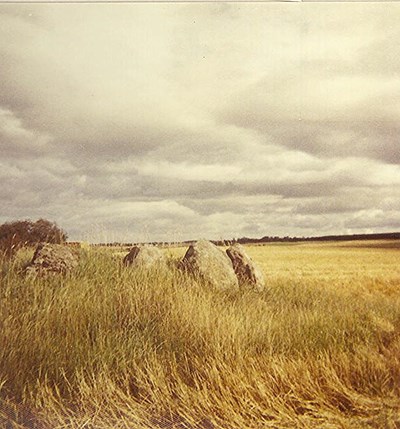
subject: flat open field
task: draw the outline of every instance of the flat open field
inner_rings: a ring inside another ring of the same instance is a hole
[[[183,248],[165,249],[172,262],[170,270],[146,272],[122,267],[120,253],[107,249],[81,249],[81,264],[71,276],[32,280],[24,278],[20,271],[32,252],[21,251],[14,262],[2,261],[0,269],[0,428],[188,428],[193,429],[330,428],[400,428],[400,244],[396,241],[277,244],[245,247],[264,272],[267,286],[263,293],[244,291],[230,293],[213,290],[176,270],[172,263],[186,252]]]

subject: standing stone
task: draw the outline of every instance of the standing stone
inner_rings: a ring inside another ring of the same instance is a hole
[[[238,281],[229,259],[225,253],[209,241],[201,240],[190,246],[187,251],[181,262],[180,267],[193,274],[199,275],[204,280],[216,288],[223,290],[231,290],[238,289]]]
[[[78,266],[78,252],[64,245],[44,243],[37,246],[32,259],[26,270],[26,274],[32,276],[50,274],[65,274]]]
[[[133,266],[142,267],[147,269],[159,266],[167,265],[166,258],[164,252],[158,248],[154,246],[135,246],[131,248],[129,253],[124,257],[123,262],[124,266]]]
[[[265,285],[264,278],[262,271],[256,266],[252,260],[247,254],[243,246],[239,244],[234,245],[229,247],[226,252],[230,259],[234,270],[238,279],[240,286],[250,286],[254,288],[259,291],[263,290]]]

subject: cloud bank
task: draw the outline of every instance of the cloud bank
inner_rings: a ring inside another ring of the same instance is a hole
[[[316,235],[400,230],[400,185],[400,92],[399,3],[379,3],[153,4],[0,4],[0,176],[1,222],[15,219],[44,217],[58,222],[73,239],[133,241],[276,235]]]

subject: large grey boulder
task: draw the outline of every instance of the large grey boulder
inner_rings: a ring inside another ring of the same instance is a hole
[[[232,263],[232,265],[238,279],[240,287],[247,287],[249,286],[261,292],[264,289],[265,285],[264,277],[262,272],[256,265],[248,255],[245,250],[244,247],[239,244],[234,245],[229,247],[226,252]]]
[[[72,249],[64,245],[44,243],[38,245],[34,253],[32,260],[26,268],[26,274],[32,276],[50,274],[65,274],[77,267],[79,259],[78,251]]]
[[[124,257],[123,262],[124,266],[130,266],[141,267],[146,269],[163,266],[167,266],[167,260],[166,256],[163,251],[158,248],[154,246],[135,246],[131,248],[129,253]]]
[[[180,264],[180,267],[190,273],[197,275],[205,281],[217,289],[226,290],[233,290],[238,289],[239,285],[231,263],[226,254],[215,245],[209,241],[201,240],[190,246],[187,251]]]

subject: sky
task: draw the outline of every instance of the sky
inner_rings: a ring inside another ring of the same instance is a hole
[[[68,233],[70,240],[105,241],[176,241],[192,239],[228,239],[236,237],[303,236],[400,231],[400,61],[400,3],[390,3],[272,3],[0,4],[0,223],[15,220],[44,218],[54,221]]]

